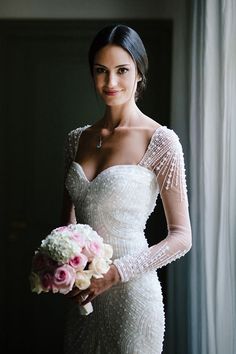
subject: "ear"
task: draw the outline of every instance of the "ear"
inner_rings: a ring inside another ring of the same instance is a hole
[[[142,78],[139,74],[138,77],[138,82],[142,81]]]

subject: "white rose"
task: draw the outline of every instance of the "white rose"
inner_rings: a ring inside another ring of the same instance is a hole
[[[76,275],[75,286],[77,286],[80,290],[84,290],[87,289],[90,285],[90,280],[92,276],[92,272],[90,271],[84,271],[82,272],[77,272]]]
[[[103,247],[102,253],[103,257],[108,258],[112,258],[113,253],[113,249],[111,245],[107,244],[105,244],[104,242]]]
[[[111,261],[105,258],[97,257],[95,257],[89,265],[89,270],[93,271],[93,276],[96,278],[100,278],[104,277],[101,275],[107,273],[110,267]]]
[[[102,237],[98,235],[98,233],[94,230],[92,228],[88,236],[88,239],[91,241],[103,242],[103,241]]]

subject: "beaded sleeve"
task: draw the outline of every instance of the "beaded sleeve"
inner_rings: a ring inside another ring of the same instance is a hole
[[[82,130],[81,128],[78,128],[69,132],[66,138],[65,147],[65,173],[64,171],[65,179],[72,161],[75,159],[76,152],[80,134],[81,134]]]
[[[82,131],[79,127],[76,129],[69,132],[66,138],[64,152],[65,152],[64,157],[65,155],[64,162],[64,185],[66,180],[69,169],[72,162],[75,158],[79,137]],[[75,210],[75,208],[73,204],[69,206],[69,212],[67,211],[68,199],[70,199],[66,187],[64,189],[64,201],[63,206],[64,206],[62,214],[62,221],[64,225],[64,221],[65,217],[64,214],[66,214],[66,219],[65,223],[76,223]]]
[[[166,127],[162,127],[161,129],[157,129],[152,138],[145,155],[139,164],[155,172],[164,209],[167,223],[168,232],[166,237],[160,242],[146,249],[135,254],[129,254],[117,259],[113,261],[119,272],[122,282],[125,282],[134,277],[140,274],[160,268],[168,264],[185,255],[191,249],[192,241],[191,227],[188,206],[188,201],[186,183],[184,158],[182,146],[176,133]]]

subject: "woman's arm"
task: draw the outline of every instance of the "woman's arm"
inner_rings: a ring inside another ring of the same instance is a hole
[[[76,220],[74,206],[72,202],[66,187],[64,187],[63,198],[62,204],[61,219],[61,225],[65,226],[66,225],[72,224],[76,224]]]
[[[160,242],[152,246],[145,250],[132,254],[126,255],[113,261],[119,272],[122,280],[124,282],[142,273],[160,268],[185,255],[191,249],[192,243],[192,237],[188,205],[187,189],[186,186],[184,161],[182,147],[176,134],[172,131],[168,129],[158,131],[149,148],[149,155],[145,166],[152,169],[156,174],[166,218],[168,230],[167,236]]]
[[[192,238],[187,202],[185,201],[179,201],[173,193],[162,193],[162,199],[168,226],[168,234],[162,241],[150,247],[146,250],[133,255],[127,255],[119,259],[114,260],[114,263],[118,269],[122,280],[124,282],[142,273],[160,268],[170,263],[183,256],[191,249],[192,243]]]

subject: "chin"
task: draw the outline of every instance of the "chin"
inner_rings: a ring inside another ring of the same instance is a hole
[[[123,102],[106,103],[104,104],[108,107],[119,107],[124,106],[128,103],[125,101],[126,102],[121,101]]]
[[[126,104],[131,101],[131,98],[129,97],[109,97],[105,96],[107,97],[102,96],[102,99],[103,101],[106,105],[111,107],[112,106],[118,106]]]

